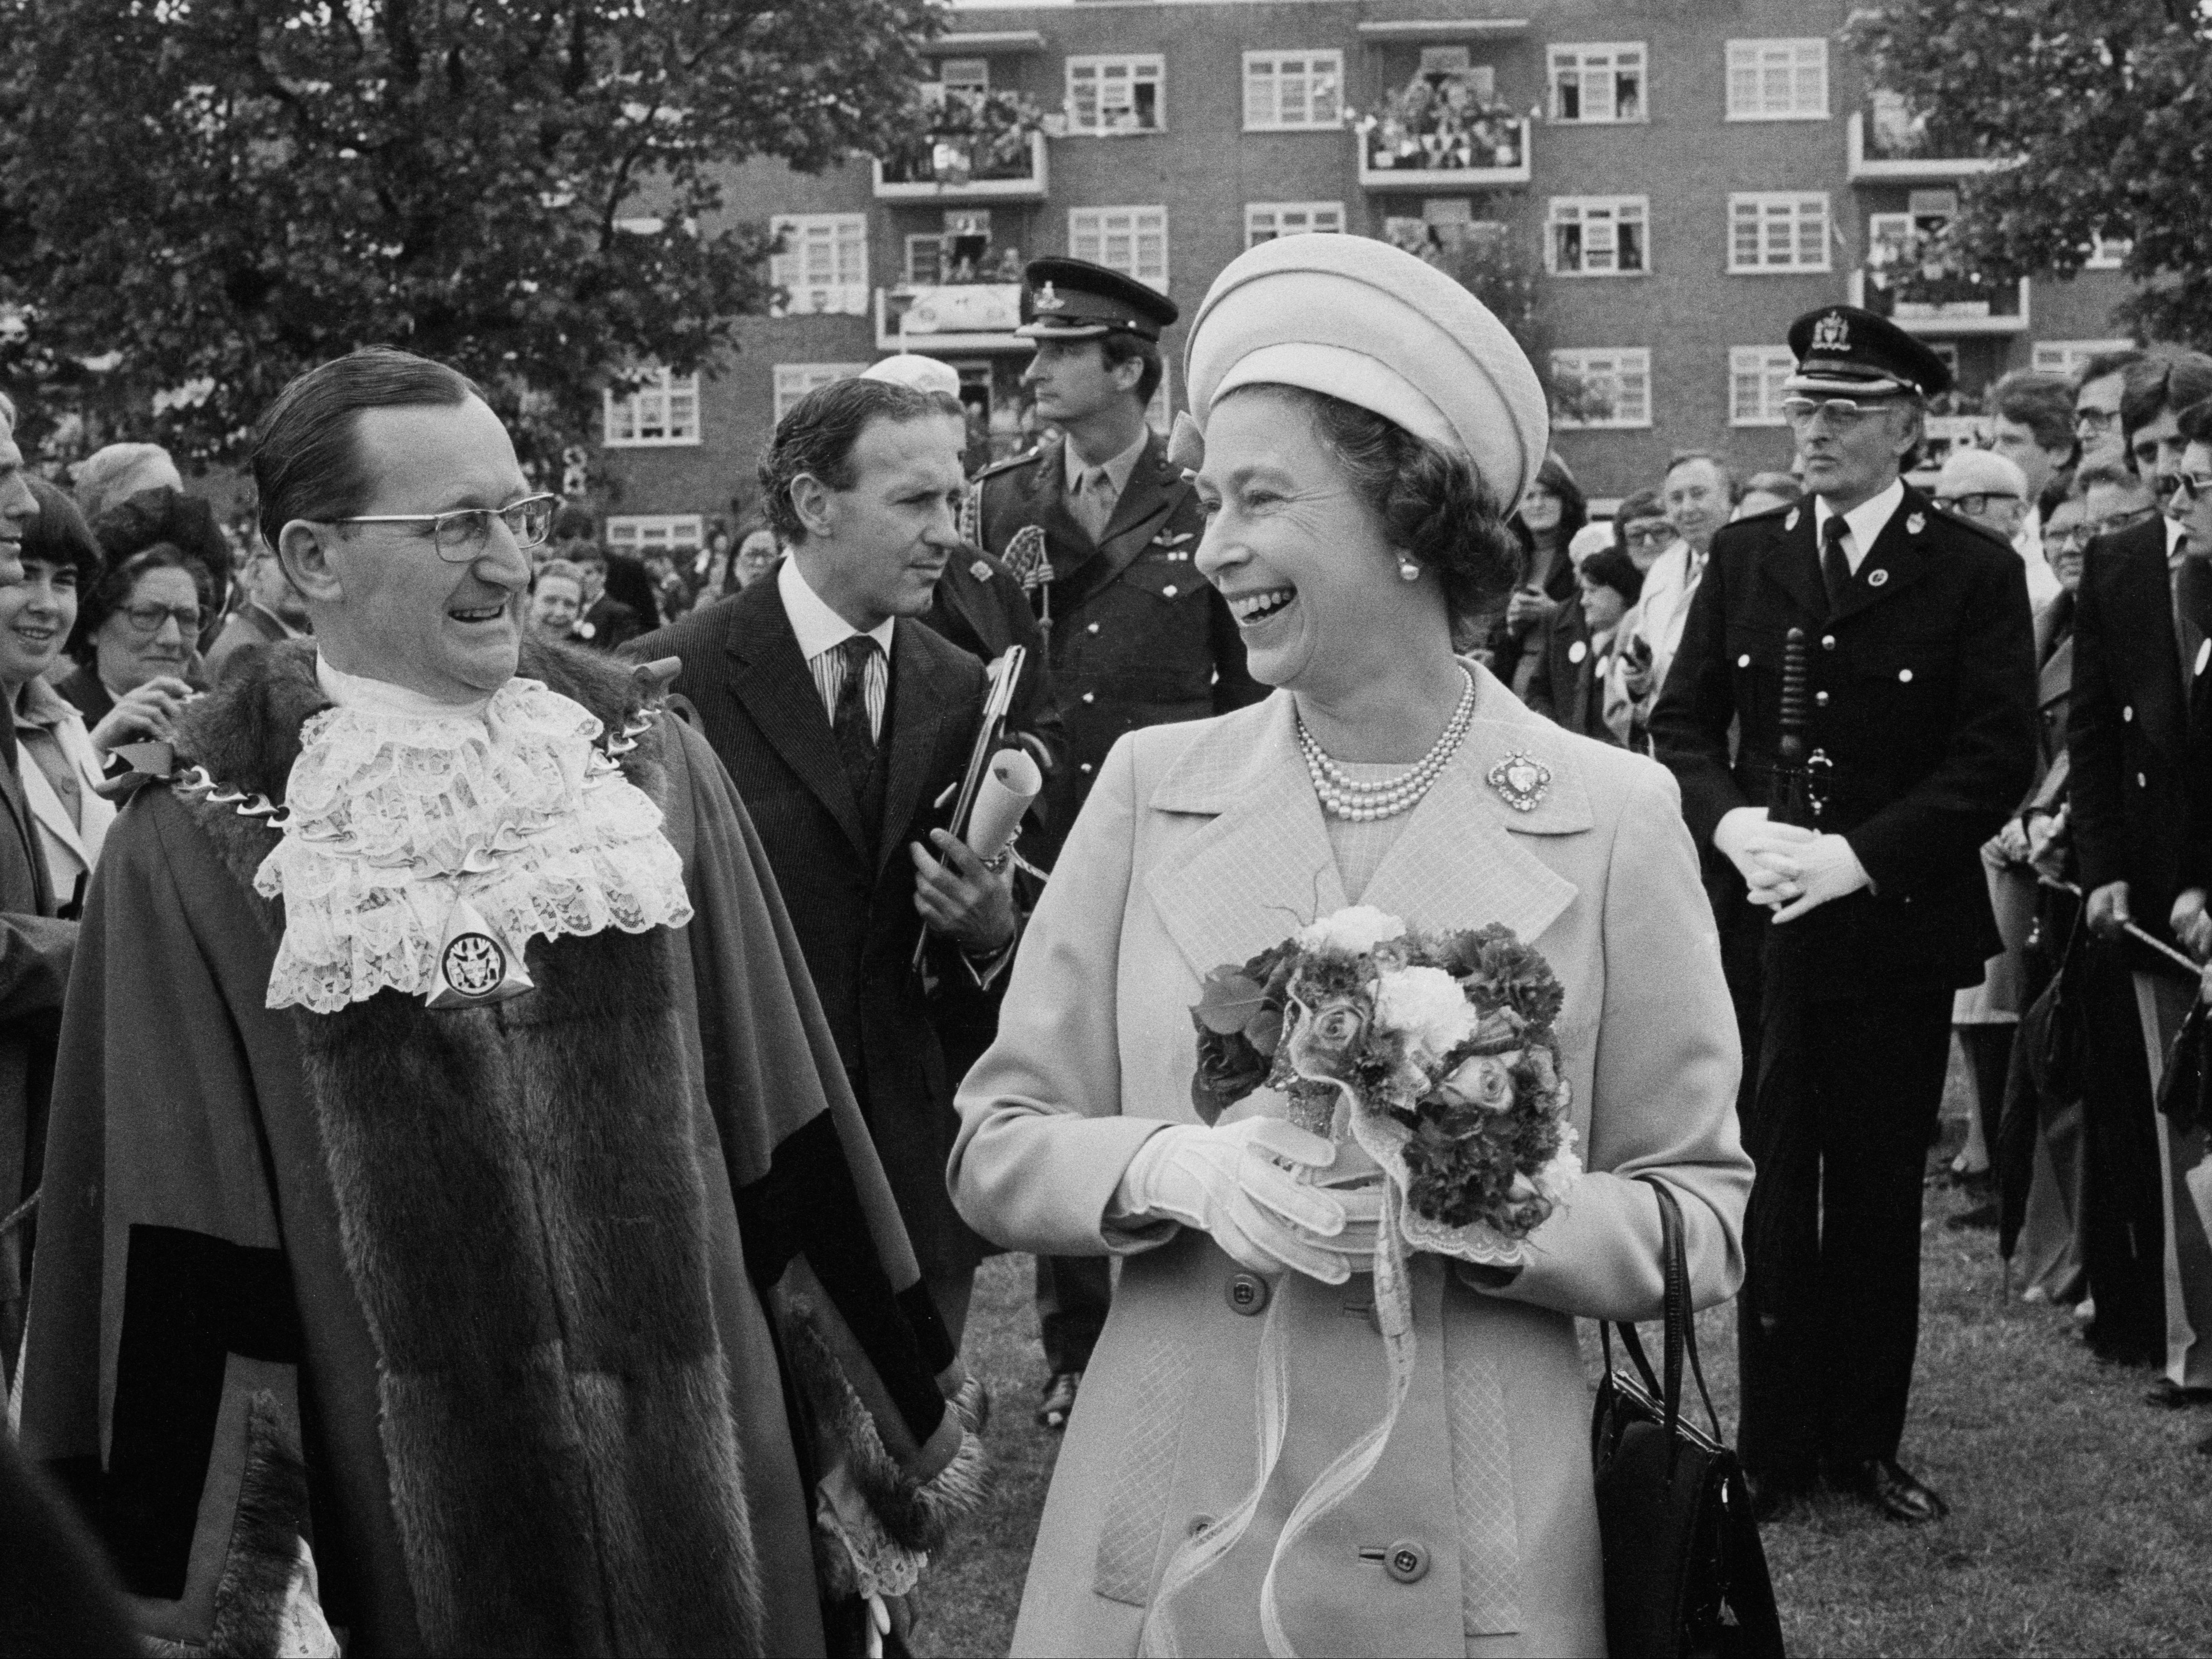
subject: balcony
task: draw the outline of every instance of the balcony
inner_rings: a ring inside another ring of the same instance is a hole
[[[877,344],[878,350],[962,356],[1028,352],[1032,343],[1012,331],[1021,325],[1022,285],[1018,283],[959,283],[934,284],[907,283],[874,292]]]
[[[1929,154],[1923,125],[1883,106],[1871,112],[1857,110],[1850,116],[1847,127],[1847,178],[1856,183],[1941,183],[1991,172],[2005,165],[2004,161],[1985,158],[1939,156]]]
[[[1849,302],[1890,319],[1908,333],[1931,338],[2027,333],[2031,325],[2030,284],[2024,276],[2014,283],[1986,282],[1946,270],[1879,263],[1850,273]]]
[[[1044,201],[1048,192],[1047,137],[1042,131],[989,135],[971,133],[933,135],[927,148],[886,163],[880,158],[873,162],[873,196],[884,202],[943,204]]]
[[[1389,118],[1362,119],[1354,128],[1360,185],[1369,192],[1441,195],[1458,191],[1524,186],[1530,179],[1530,123],[1525,118],[1487,112],[1466,121],[1417,125]]]

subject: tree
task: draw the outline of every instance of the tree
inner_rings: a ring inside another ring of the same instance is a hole
[[[235,459],[252,422],[299,369],[362,343],[386,342],[449,362],[479,380],[539,466],[590,428],[609,379],[651,363],[686,374],[731,343],[734,318],[767,307],[766,232],[747,224],[710,229],[726,169],[758,156],[809,170],[896,143],[914,125],[919,42],[938,26],[932,0],[0,0],[0,372],[40,404],[81,404],[96,438],[119,422],[198,459]]]
[[[1854,18],[1847,31],[1876,85],[1899,94],[1926,118],[1935,153],[2001,159],[2010,164],[1966,180],[1950,244],[1967,264],[2005,277],[2078,271],[2100,237],[2131,240],[2125,268],[2140,291],[2120,308],[2119,320],[2144,336],[2212,344],[2212,22],[2189,0],[1887,0]]]

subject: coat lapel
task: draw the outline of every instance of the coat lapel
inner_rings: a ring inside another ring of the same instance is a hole
[[[878,872],[895,855],[903,855],[900,842],[931,776],[941,726],[951,714],[943,678],[908,623],[894,627],[888,736],[890,745],[884,819],[878,840]]]
[[[1115,580],[1139,556],[1166,521],[1183,494],[1191,489],[1165,457],[1164,442],[1153,433],[1119,498],[1098,546],[1098,553],[1060,584],[1061,602],[1067,610],[1079,605]]]
[[[1800,611],[1819,617],[1826,615],[1827,601],[1819,562],[1815,514],[1808,499],[1794,511],[1794,524],[1785,516],[1782,534],[1770,542],[1759,557],[1759,568],[1762,575],[1788,593]]]
[[[1929,520],[1936,509],[1923,496],[1908,486],[1901,501],[1861,563],[1831,620],[1840,622],[1911,590],[1928,573],[1929,556],[1925,534]]]
[[[833,732],[774,581],[759,582],[734,605],[726,647],[734,662],[729,686],[767,739],[804,785],[833,816],[857,852],[865,856],[868,845],[851,787],[838,761]],[[894,684],[894,717],[898,701]]]

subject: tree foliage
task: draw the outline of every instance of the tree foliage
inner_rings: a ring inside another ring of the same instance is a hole
[[[733,318],[765,308],[767,235],[756,225],[705,228],[722,207],[719,180],[734,163],[769,156],[807,171],[895,143],[914,123],[919,41],[938,26],[933,0],[0,0],[0,374],[50,408],[77,400],[94,418],[204,458],[234,457],[251,422],[295,372],[364,343],[387,342],[453,363],[483,383],[539,460],[590,427],[608,376],[647,362],[687,372],[731,342]]]
[[[2212,344],[2212,21],[2186,0],[1886,0],[1854,18],[1848,30],[1875,84],[1898,93],[1926,118],[1936,154],[2001,158],[2012,164],[1964,181],[1952,243],[1968,262],[2006,276],[2078,271],[2099,237],[2131,239],[2126,269],[2142,289],[2122,307],[2119,321],[2145,336]]]

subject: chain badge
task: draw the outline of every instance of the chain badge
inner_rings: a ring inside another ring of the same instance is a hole
[[[433,987],[425,997],[426,1007],[434,1011],[450,1011],[507,1000],[535,989],[534,983],[522,965],[520,956],[507,947],[471,902],[456,901],[437,957]]]
[[[1486,781],[1512,810],[1523,813],[1530,811],[1547,796],[1553,775],[1549,769],[1523,750],[1510,750],[1486,773]]]

